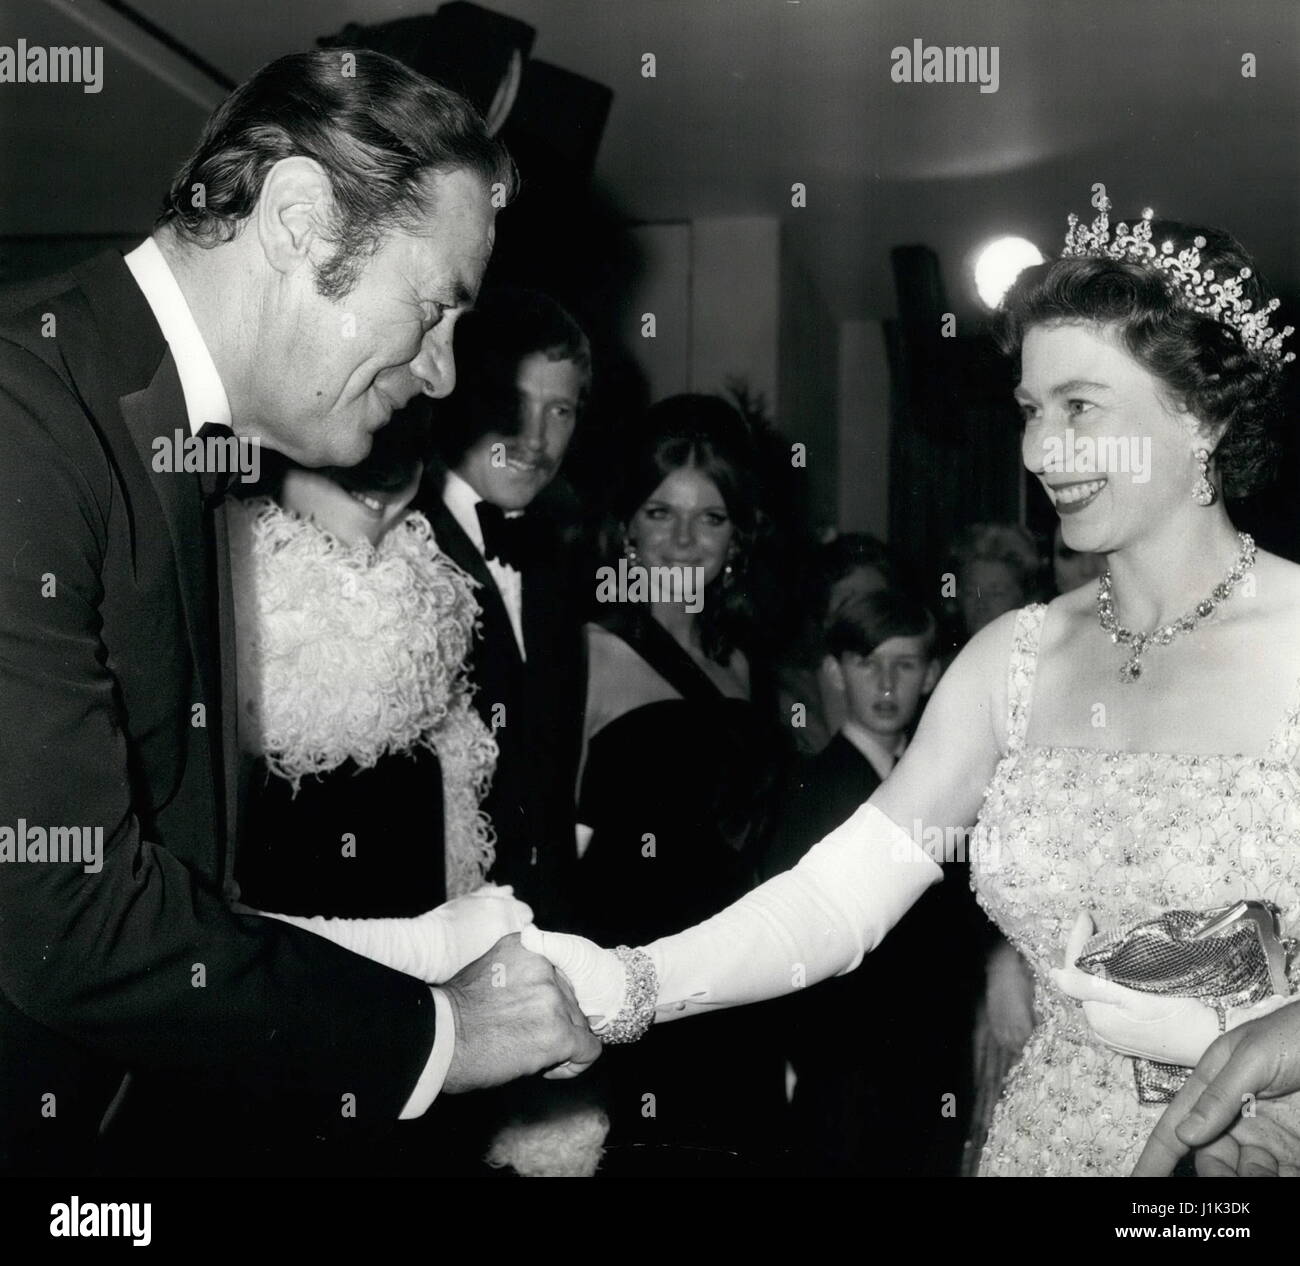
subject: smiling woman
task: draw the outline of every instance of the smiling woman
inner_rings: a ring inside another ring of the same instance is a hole
[[[907,752],[868,802],[789,870],[699,925],[618,955],[575,937],[524,934],[571,978],[587,1015],[607,1018],[606,1041],[631,1041],[645,1026],[776,996],[854,968],[939,876],[932,840],[971,826],[972,881],[981,904],[1033,969],[1038,1024],[996,1107],[980,1165],[982,1174],[1123,1175],[1132,1169],[1159,1115],[1134,1072],[1134,1057],[1194,1062],[1220,1026],[1251,1022],[1251,1013],[1194,999],[1159,997],[1104,981],[1079,987],[1073,968],[1084,909],[1104,931],[1121,933],[1165,910],[1208,911],[1243,900],[1273,899],[1289,932],[1300,926],[1300,647],[1300,568],[1262,551],[1230,522],[1219,489],[1246,487],[1259,475],[1284,356],[1253,266],[1225,234],[1155,224],[1158,248],[1121,225],[1112,240],[1104,210],[1089,232],[1072,225],[1064,258],[1023,273],[1007,299],[1005,349],[1020,358],[1025,463],[1053,492],[1067,543],[1109,556],[1102,582],[1001,615],[975,636],[942,679]],[[1117,473],[1068,483],[1046,468],[1044,439],[1080,425],[1091,438],[1150,437],[1150,479]],[[1145,647],[1152,651],[1141,672],[1116,670]]]
[[[1265,480],[1274,454],[1280,379],[1272,359],[1245,345],[1240,331],[1204,308],[1183,303],[1171,292],[1169,277],[1137,260],[1083,255],[1029,268],[1013,284],[1002,306],[1000,338],[1004,352],[1019,356],[1029,327],[1081,326],[1099,330],[1158,380],[1162,394],[1174,405],[1218,432],[1213,464],[1226,496],[1242,496]],[[1255,313],[1268,310],[1268,291],[1239,242],[1220,230],[1152,219],[1149,232],[1155,242],[1199,243],[1199,267],[1207,282],[1241,276],[1242,297]],[[1077,380],[1050,384],[1051,393],[1081,420],[1115,394],[1115,385]],[[1041,417],[1044,402],[1027,398],[1024,382],[1017,393],[1028,417]]]

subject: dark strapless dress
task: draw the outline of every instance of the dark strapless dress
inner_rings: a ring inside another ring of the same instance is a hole
[[[640,945],[685,929],[716,913],[757,885],[758,847],[783,754],[780,735],[757,706],[743,699],[725,698],[702,673],[689,698],[662,700],[634,708],[603,727],[590,741],[579,797],[579,819],[594,831],[578,869],[581,932],[602,945]],[[611,1125],[604,1172],[705,1172],[768,1168],[779,1155],[784,1107],[784,1064],[769,1008],[758,1005],[656,1026],[637,1045],[609,1047],[598,1064]]]

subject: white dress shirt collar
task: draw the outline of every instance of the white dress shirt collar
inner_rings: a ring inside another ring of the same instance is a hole
[[[458,523],[482,553],[485,545],[476,507],[485,499],[461,476],[453,470],[447,469],[443,489],[443,500]],[[524,510],[508,510],[503,512],[506,519],[514,519],[523,514]]]
[[[485,543],[476,508],[483,499],[466,480],[454,471],[448,469],[442,491],[443,500],[448,510],[481,555],[485,555]],[[486,568],[497,588],[507,612],[521,657],[527,660],[523,626],[522,591],[523,579],[519,571],[495,557],[489,559],[485,557]],[[506,518],[517,517],[523,511],[506,511]]]
[[[231,411],[227,394],[211,356],[177,281],[155,239],[151,237],[125,256],[125,262],[150,307],[173,356],[184,397],[190,432],[194,435],[207,423],[231,426]]]
[[[466,480],[453,470],[447,470],[442,493],[444,502],[453,517],[481,554],[484,550],[484,539],[476,508],[483,499]]]
[[[906,737],[902,736],[893,744],[888,743],[850,717],[842,724],[841,733],[871,765],[882,781],[887,778],[906,747]]]

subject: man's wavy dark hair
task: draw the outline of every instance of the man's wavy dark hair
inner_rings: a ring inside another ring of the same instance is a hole
[[[487,435],[515,435],[520,429],[520,403],[517,381],[520,364],[531,355],[542,355],[551,362],[572,361],[580,377],[578,405],[579,420],[587,403],[592,381],[592,354],[588,337],[573,316],[557,301],[539,290],[502,286],[484,290],[475,307],[458,318],[452,339],[458,381],[454,393],[434,403],[434,441],[440,458],[449,469],[456,468],[469,450]]]
[[[316,286],[325,298],[341,299],[355,286],[365,262],[392,230],[427,231],[430,214],[426,177],[465,169],[501,191],[506,202],[517,188],[514,167],[503,146],[489,135],[480,116],[464,98],[384,55],[366,50],[330,49],[291,54],[268,64],[239,86],[210,117],[197,146],[174,180],[156,225],[169,227],[183,240],[202,247],[230,241],[253,210],[270,167],[287,157],[304,156],[319,162],[328,177],[335,207],[330,236],[337,250],[317,271]]]

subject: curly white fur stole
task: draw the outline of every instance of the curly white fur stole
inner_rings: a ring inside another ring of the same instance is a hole
[[[427,518],[413,512],[391,529],[378,546],[346,546],[311,521],[297,517],[268,499],[230,504],[231,557],[237,627],[241,743],[296,789],[305,776],[326,774],[350,759],[369,769],[382,757],[421,745],[436,752],[442,769],[447,894],[450,899],[480,887],[495,857],[491,823],[480,808],[495,769],[497,744],[471,705],[466,662],[479,609],[472,592],[475,582],[440,551]]]

